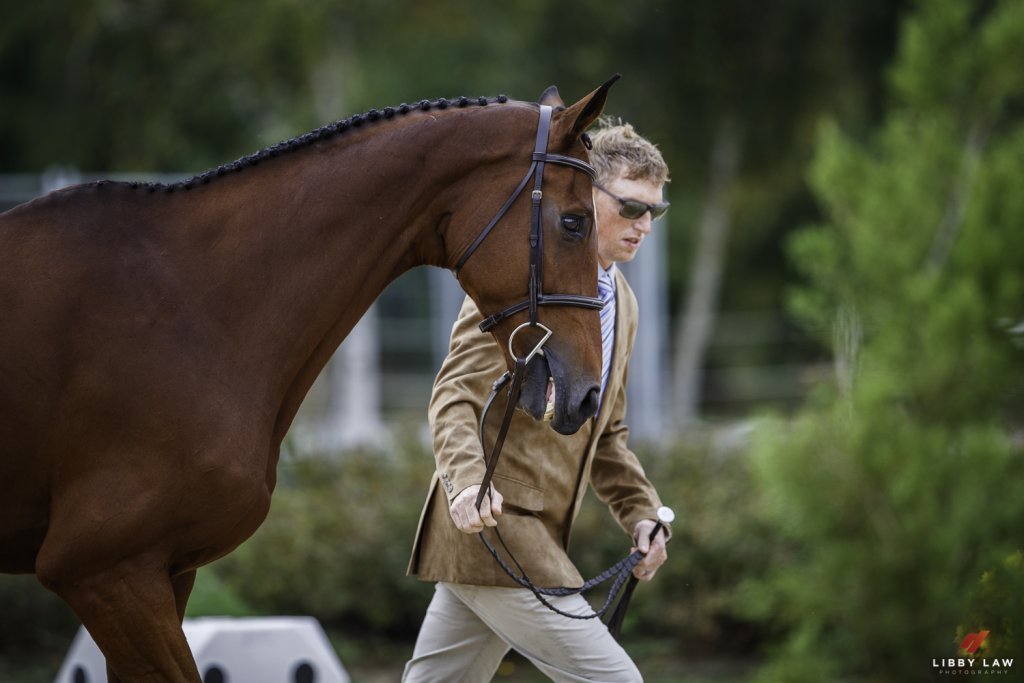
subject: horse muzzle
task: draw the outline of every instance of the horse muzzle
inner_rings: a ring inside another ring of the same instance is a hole
[[[574,377],[560,361],[556,353],[548,352],[536,355],[526,368],[526,375],[518,406],[536,420],[550,420],[552,429],[561,434],[568,435],[576,433],[585,422],[596,414],[599,405],[600,387],[595,383]]]

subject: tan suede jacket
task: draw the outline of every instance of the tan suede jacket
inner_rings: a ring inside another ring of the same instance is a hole
[[[565,437],[516,410],[492,483],[504,497],[503,513],[498,519],[498,529],[535,584],[545,586],[580,586],[584,581],[567,554],[572,526],[589,483],[629,536],[638,520],[653,519],[661,502],[634,453],[627,446],[628,428],[625,423],[627,370],[637,328],[637,301],[621,272],[616,269],[617,307],[615,343],[611,370],[599,413],[574,435]],[[480,413],[494,381],[506,370],[502,352],[489,333],[479,332],[480,314],[468,296],[452,331],[450,350],[435,381],[429,412],[437,468],[421,516],[408,572],[424,580],[490,586],[517,586],[494,561],[476,534],[465,534],[456,528],[448,513],[449,502],[465,488],[481,482],[485,468],[484,453],[477,434]],[[492,445],[505,404],[496,399],[485,428],[488,448]],[[624,554],[629,548],[629,539],[623,539]],[[492,530],[487,530],[490,540],[495,544]]]

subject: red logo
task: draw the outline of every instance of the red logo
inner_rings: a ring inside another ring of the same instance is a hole
[[[984,641],[989,633],[990,632],[985,630],[974,633],[970,633],[966,635],[959,647],[969,653],[975,653]]]

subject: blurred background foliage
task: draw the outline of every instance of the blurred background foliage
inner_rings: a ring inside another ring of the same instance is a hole
[[[670,237],[673,310],[681,303],[693,238],[682,226],[693,223],[706,195],[714,140],[723,130],[736,131],[743,152],[739,178],[733,190],[737,224],[729,253],[730,269],[745,276],[724,282],[723,305],[728,310],[781,306],[781,285],[786,276],[780,236],[814,209],[803,178],[819,118],[828,111],[859,132],[875,121],[882,103],[882,68],[890,60],[905,2],[889,0],[782,0],[754,8],[746,0],[619,2],[521,0],[492,4],[461,0],[306,0],[252,0],[246,3],[205,0],[44,0],[12,3],[0,27],[0,173],[41,171],[55,163],[91,170],[154,172],[198,172],[331,121],[375,107],[444,96],[508,94],[518,99],[535,99],[546,86],[557,83],[566,99],[577,99],[616,72],[624,74],[607,108],[659,143],[674,173],[671,194],[680,227]]]
[[[819,358],[829,369],[813,393],[790,413],[767,414],[756,406],[727,422],[695,424],[673,442],[639,449],[652,479],[679,514],[670,559],[654,583],[640,587],[626,625],[626,646],[645,661],[649,680],[680,680],[705,659],[739,662],[714,680],[913,682],[933,679],[933,658],[954,657],[964,633],[991,630],[982,653],[1024,661],[1024,424],[1024,125],[1024,2],[1017,0],[678,2],[399,0],[213,2],[209,0],[41,0],[10,4],[0,25],[0,172],[38,172],[56,162],[92,169],[197,172],[348,114],[422,98],[503,93],[530,100],[553,82],[574,100],[615,72],[624,73],[608,108],[660,144],[672,168],[673,229],[667,244],[674,312],[682,305],[695,246],[692,231],[712,191],[716,153],[727,140],[738,161],[724,197],[733,222],[719,304],[725,309],[787,308],[810,344],[750,352]],[[413,428],[390,448],[304,458],[284,456],[270,518],[249,542],[199,574],[190,614],[312,613],[333,633],[344,661],[357,671],[379,641],[391,643],[392,674],[408,654],[432,588],[404,577],[405,563],[433,461]],[[65,606],[27,577],[0,577],[0,679],[49,680],[77,624]],[[574,533],[572,553],[588,575],[628,551],[603,509],[590,500]]]

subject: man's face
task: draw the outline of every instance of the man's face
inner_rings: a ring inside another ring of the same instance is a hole
[[[611,196],[609,192],[623,199],[632,199],[650,205],[662,202],[662,184],[646,180],[627,179],[619,175],[613,180],[603,184],[608,193],[594,187],[594,196],[598,234],[598,245],[599,259],[603,268],[607,269],[613,263],[627,262],[632,260],[644,239],[651,232],[652,220],[649,210],[637,219],[626,219],[619,214],[621,204],[616,198]]]

